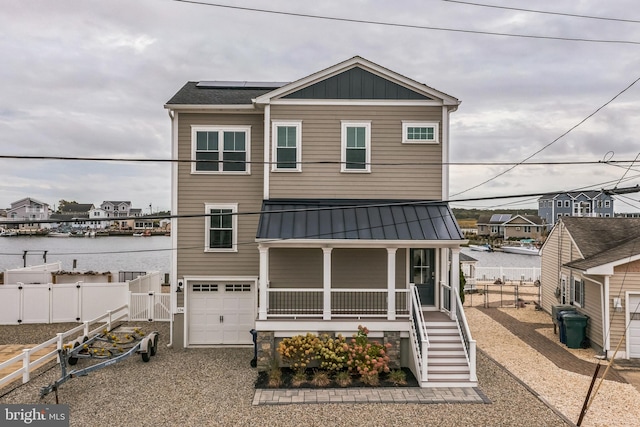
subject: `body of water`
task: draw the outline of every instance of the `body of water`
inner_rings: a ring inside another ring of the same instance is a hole
[[[26,250],[26,266],[44,264],[43,252],[47,250],[46,263],[62,262],[62,269],[68,271],[73,270],[73,261],[76,260],[76,269],[82,271],[114,272],[123,271],[158,271],[162,273],[169,273],[171,256],[171,238],[167,236],[139,237],[127,236],[116,236],[88,238],[82,237],[69,237],[63,238],[27,236],[18,236],[14,237],[0,237],[0,270],[24,267],[23,255]]]
[[[468,248],[462,248],[462,252],[478,261],[476,267],[482,267],[533,268],[541,268],[541,257],[537,256],[516,254],[501,252],[489,252],[475,251]]]
[[[43,255],[46,250],[47,263],[62,261],[62,268],[68,271],[73,269],[73,261],[76,260],[76,269],[83,271],[159,271],[163,273],[170,273],[171,241],[169,236],[138,237],[122,236],[87,238],[62,238],[27,236],[0,238],[0,271],[23,267],[23,253],[27,250],[26,265],[36,265],[44,263]],[[478,260],[477,267],[540,267],[540,257],[536,256],[512,254],[500,252],[481,252],[463,248],[462,252]]]

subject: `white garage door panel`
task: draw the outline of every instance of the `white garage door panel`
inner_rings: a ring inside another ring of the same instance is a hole
[[[640,295],[630,295],[628,300],[630,315],[630,322],[628,331],[629,347],[629,358],[640,358]]]
[[[253,284],[239,284],[192,284],[189,301],[189,343],[193,345],[234,344],[252,344],[253,340],[249,331],[254,327],[255,314],[253,288]]]

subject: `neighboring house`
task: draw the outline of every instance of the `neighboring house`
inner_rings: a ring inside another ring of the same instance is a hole
[[[140,230],[151,229],[154,227],[153,220],[146,218],[142,213],[142,209],[136,208],[130,208],[130,216],[137,218],[133,219],[126,220],[127,227],[136,230]]]
[[[89,219],[87,222],[89,228],[96,229],[106,229],[110,228],[112,221],[108,218],[110,218],[110,213],[103,209],[94,207],[89,211]]]
[[[606,351],[607,358],[612,356],[622,338],[622,344],[615,358],[640,358],[640,218],[563,217],[553,228],[541,250],[541,266],[542,270],[541,291],[542,308],[551,314],[553,305],[566,304],[574,305],[580,313],[589,316],[587,334],[593,347]]]
[[[466,254],[461,252],[459,256],[461,269],[463,273],[465,280],[464,292],[473,292],[477,291],[476,284],[476,269],[478,260]]]
[[[53,214],[51,215],[51,219],[55,219],[71,221],[62,223],[64,225],[74,228],[85,228],[89,227],[90,210],[94,209],[94,204],[66,203],[59,207],[59,213]]]
[[[43,202],[30,198],[25,198],[12,203],[11,206],[7,211],[7,221],[29,221],[21,224],[18,227],[14,226],[9,226],[6,228],[34,229],[43,228],[47,228],[49,224],[37,222],[40,220],[48,220],[50,215],[49,210],[49,205]]]
[[[577,192],[571,192],[551,194],[546,195],[538,199],[538,215],[544,222],[549,231],[561,217],[573,216],[576,217],[614,217],[613,197],[601,191],[579,191]]]
[[[541,217],[533,215],[494,214],[490,216],[483,216],[478,219],[477,225],[478,235],[487,237],[498,238],[506,240],[512,239],[533,239],[538,240],[542,238],[545,230]]]
[[[457,328],[466,326],[458,297],[460,245],[466,242],[447,203],[449,182],[449,115],[460,105],[457,99],[362,58],[355,57],[291,83],[229,82],[188,82],[165,104],[172,118],[172,159],[191,159],[193,163],[175,162],[172,167],[172,213],[180,218],[172,222],[174,313],[174,344],[180,346],[252,344],[251,328],[257,331],[259,369],[265,369],[280,338],[311,332],[353,334],[361,323],[367,325],[373,337],[392,343],[398,351],[393,362],[413,368],[423,386],[450,384],[475,386],[475,342]],[[443,353],[437,346],[427,349],[421,333],[436,341],[448,326],[458,354]],[[443,317],[445,324],[423,323],[412,307],[422,307],[426,318]]]
[[[104,201],[99,207],[108,213],[110,217],[114,218],[121,217],[126,217],[130,216],[131,205],[131,201]]]

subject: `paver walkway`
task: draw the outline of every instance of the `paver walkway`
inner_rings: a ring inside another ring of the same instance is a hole
[[[551,325],[544,323],[535,323],[521,322],[501,310],[494,308],[487,308],[475,307],[480,311],[499,323],[512,333],[544,356],[561,369],[588,376],[593,376],[596,364],[579,358],[575,356],[570,352],[537,332],[536,329],[547,328]],[[607,379],[618,382],[628,383],[619,373],[614,370],[610,370],[607,374]],[[597,375],[601,377],[605,370],[603,365]]]
[[[482,404],[491,402],[478,387],[459,388],[451,387],[432,388],[404,387],[402,388],[379,388],[301,389],[257,389],[254,395],[253,405],[317,404],[324,403],[403,403],[426,404],[451,403],[469,403]]]

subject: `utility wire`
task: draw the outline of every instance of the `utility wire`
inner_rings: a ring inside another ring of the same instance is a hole
[[[475,30],[469,30],[429,26],[388,22],[350,18],[335,17],[305,13],[289,12],[257,8],[235,6],[191,0],[172,0],[170,1],[213,7],[272,14],[325,20],[346,22],[353,23],[377,25],[404,28],[472,34],[520,38],[553,40],[596,43],[625,44],[640,45],[639,41],[594,39],[533,35],[495,32]]]
[[[273,165],[280,162],[275,161],[267,161],[253,160],[249,161],[235,160],[214,160],[180,159],[142,158],[91,157],[61,156],[29,155],[0,155],[0,159],[25,160],[46,160],[79,161],[120,162],[163,163],[207,163]],[[369,162],[363,164],[375,166],[440,166],[444,165],[455,166],[500,166],[519,165],[523,162],[487,162]],[[632,160],[615,160],[567,161],[550,161],[530,162],[525,165],[538,166],[575,165],[591,165],[610,164],[614,165],[623,164],[633,164],[637,159]],[[331,161],[287,161],[286,164],[307,165],[340,165],[355,162]]]
[[[620,91],[614,96],[587,116],[558,137],[516,164],[491,178],[484,181],[461,192],[453,194],[452,196],[460,195],[484,185],[507,173],[526,162],[558,141],[580,126],[627,91],[637,83],[640,79],[640,76],[636,80]]]
[[[528,9],[512,7],[493,5],[484,4],[472,2],[455,0],[441,0],[447,2],[482,7],[524,12],[570,17],[575,18],[591,19],[609,21],[631,23],[640,23],[640,20],[606,17],[590,15],[575,14],[540,10]]]

